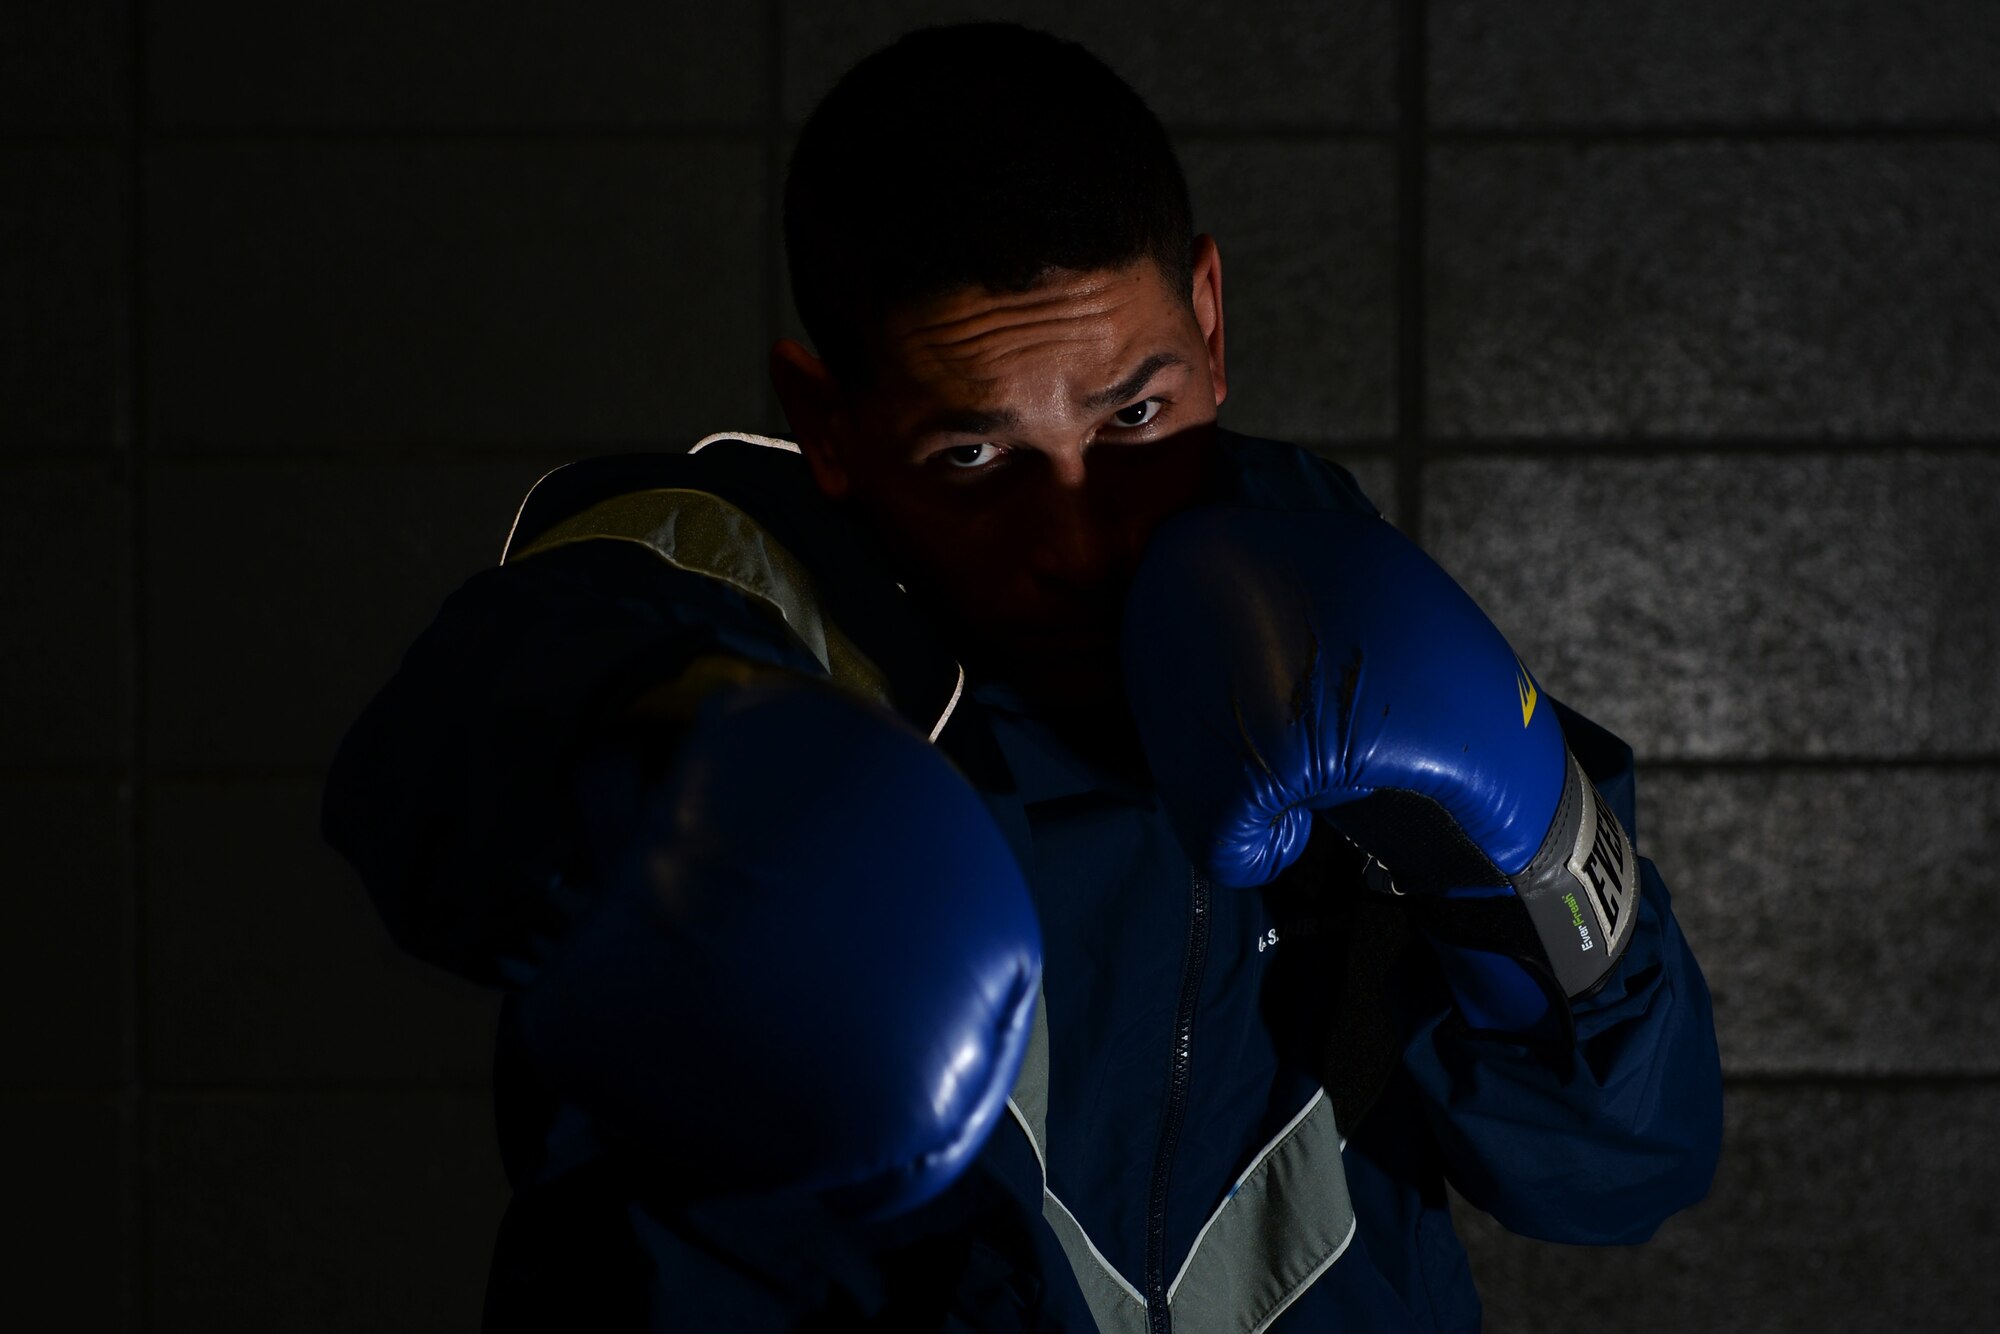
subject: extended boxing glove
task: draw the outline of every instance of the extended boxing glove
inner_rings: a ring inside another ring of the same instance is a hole
[[[1172,518],[1154,534],[1129,592],[1121,649],[1132,712],[1160,792],[1190,855],[1226,885],[1263,885],[1294,861],[1316,825],[1330,825],[1368,855],[1371,882],[1401,894],[1438,953],[1459,1008],[1471,1027],[1536,1041],[1570,1040],[1569,1000],[1598,988],[1631,938],[1638,863],[1625,830],[1581,770],[1539,685],[1470,597],[1413,543],[1382,518],[1332,511],[1285,512],[1210,505]]]
[[[842,1216],[880,1219],[935,1197],[970,1164],[1003,1111],[1027,1045],[1042,960],[1037,918],[1016,860],[978,795],[934,746],[886,710],[830,684],[779,668],[704,673],[701,661],[688,671],[668,766],[654,774],[644,758],[664,733],[648,728],[598,749],[578,771],[577,795],[599,817],[593,836],[611,868],[601,899],[519,1003],[522,1039],[541,1078],[646,1154],[683,1199],[776,1191],[816,1192]]]

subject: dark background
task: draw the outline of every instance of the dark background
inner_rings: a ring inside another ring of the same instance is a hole
[[[471,1330],[503,1193],[484,1088],[492,999],[395,953],[348,870],[317,841],[317,782],[339,736],[450,588],[496,558],[518,497],[546,467],[598,451],[679,447],[715,429],[784,430],[762,370],[769,340],[793,329],[773,204],[790,131],[841,67],[918,21],[1013,16],[1085,39],[1151,99],[1183,147],[1201,225],[1221,240],[1233,392],[1223,420],[1339,457],[1478,596],[1553,691],[1628,737],[1642,756],[1640,845],[1661,864],[1714,990],[1729,1085],[1727,1150],[1713,1196],[1636,1250],[1580,1251],[1514,1239],[1461,1209],[1494,1330],[1877,1330],[1957,1325],[2000,1307],[2000,1048],[1988,943],[2000,826],[2000,439],[2000,7],[1985,0],[1525,0],[956,4],[612,4],[72,0],[7,6],[0,24],[0,808],[8,908],[0,986],[3,1320],[15,1329]]]

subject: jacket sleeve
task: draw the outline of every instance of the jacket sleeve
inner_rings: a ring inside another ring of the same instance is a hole
[[[1630,945],[1600,990],[1573,1002],[1576,1046],[1554,1063],[1519,1044],[1467,1031],[1438,988],[1437,1006],[1419,1023],[1404,1055],[1454,1187],[1516,1234],[1582,1245],[1644,1242],[1667,1217],[1707,1196],[1721,1143],[1721,1080],[1710,998],[1702,973],[1673,915],[1668,890],[1652,861],[1640,856],[1639,916]],[[1567,708],[1556,706],[1568,740],[1580,763],[1637,842],[1632,752],[1619,738]]]
[[[817,673],[819,665],[766,614],[724,584],[679,569],[632,542],[586,540],[477,572],[454,591],[341,741],[322,793],[322,837],[355,867],[396,942],[409,952],[483,985],[526,986],[594,899],[591,849],[617,817],[616,792],[580,789],[599,724],[648,687],[672,678],[698,653],[719,651]]]

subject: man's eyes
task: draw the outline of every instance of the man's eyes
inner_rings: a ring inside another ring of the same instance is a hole
[[[945,447],[930,456],[941,462],[948,471],[979,472],[989,470],[1006,452],[1004,447],[991,441]],[[1152,423],[1166,404],[1164,398],[1153,396],[1112,413],[1112,420],[1121,429],[1136,430]]]
[[[984,451],[997,451],[1000,447],[987,441],[982,443],[950,447],[938,452],[950,468],[968,470],[986,466],[997,455],[987,456]]]
[[[1164,404],[1164,399],[1155,397],[1144,400],[1120,410],[1112,415],[1121,427],[1136,428],[1150,423],[1157,415]],[[1139,413],[1136,419],[1128,418],[1128,414]]]

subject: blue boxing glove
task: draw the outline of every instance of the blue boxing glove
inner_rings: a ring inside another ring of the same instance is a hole
[[[1382,518],[1338,512],[1277,512],[1211,505],[1179,515],[1157,530],[1138,569],[1125,611],[1121,652],[1132,713],[1162,798],[1190,855],[1228,886],[1265,885],[1298,857],[1315,825],[1328,825],[1368,855],[1370,883],[1400,893],[1437,951],[1460,1011],[1473,1029],[1556,1046],[1572,1041],[1569,1001],[1599,987],[1628,943],[1636,916],[1637,860],[1625,830],[1581,770],[1535,680],[1473,600],[1423,552]]]
[[[650,1160],[660,1180],[687,1202],[739,1193],[812,1192],[845,1217],[885,1218],[935,1197],[970,1164],[1003,1112],[1026,1049],[1042,964],[1033,904],[1013,853],[976,792],[927,740],[878,705],[800,673],[703,659],[656,712],[674,725],[597,749],[575,783],[609,872],[602,898],[519,1002],[522,1039],[541,1078]],[[664,771],[648,770],[648,750],[671,732],[673,743]]]

